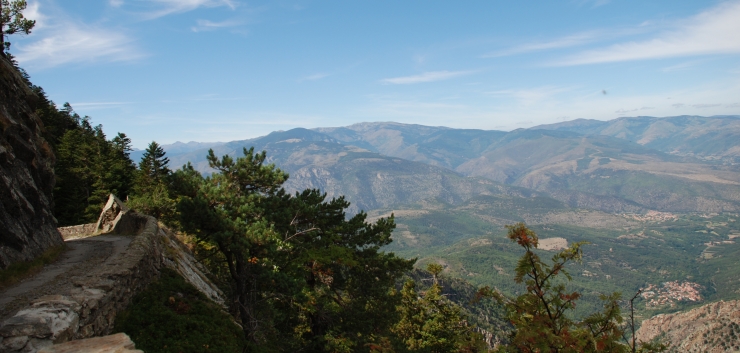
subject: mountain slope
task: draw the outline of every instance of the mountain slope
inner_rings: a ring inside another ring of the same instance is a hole
[[[320,128],[314,130],[332,137],[344,143],[353,145],[386,155],[453,169],[465,162],[480,155],[486,148],[506,135],[506,132],[469,129],[454,129],[443,127],[433,127],[385,122],[383,123],[364,123],[338,128]]]
[[[507,195],[527,197],[538,193],[523,189],[504,185],[480,178],[467,178],[451,170],[426,164],[383,155],[354,146],[345,145],[326,135],[306,129],[294,129],[288,131],[272,133],[262,138],[232,142],[213,148],[216,155],[240,155],[243,148],[254,146],[257,151],[264,150],[268,151],[268,160],[289,173],[290,177],[284,187],[291,192],[309,188],[319,188],[332,197],[345,196],[352,204],[350,212],[374,209],[437,199],[445,203],[456,204],[479,195]],[[171,165],[181,165],[189,161],[201,172],[209,172],[205,149],[171,158]]]
[[[464,130],[393,123],[363,123],[346,127],[314,129],[344,143],[351,144],[387,155],[426,163],[452,169],[464,175],[490,179],[502,183],[536,189],[576,207],[593,208],[613,212],[637,212],[649,209],[686,212],[693,211],[713,212],[738,210],[740,198],[738,173],[730,167],[707,164],[695,159],[673,155],[616,137],[601,135],[584,135],[605,126],[608,122],[582,120],[565,123],[560,130],[517,130],[510,132],[475,130]]]
[[[575,132],[539,130],[518,130],[510,133],[484,151],[481,156],[460,165],[456,170],[466,175],[483,177],[504,183],[539,190],[575,206],[617,211],[632,211],[635,206],[650,209],[687,212],[695,211],[714,212],[740,210],[740,175],[730,167],[705,164],[694,160],[688,160],[616,138],[600,135],[583,136]]]
[[[253,146],[258,150],[267,150],[270,160],[293,174],[288,186],[297,189],[304,187],[319,187],[333,195],[347,194],[365,209],[396,204],[415,203],[433,195],[452,203],[470,198],[471,187],[455,189],[448,180],[458,180],[461,175],[488,179],[496,182],[538,190],[573,207],[597,209],[612,212],[639,212],[649,209],[684,212],[716,212],[740,210],[740,173],[732,166],[704,163],[694,158],[677,156],[611,136],[581,134],[604,126],[609,122],[575,121],[564,125],[561,130],[517,130],[510,132],[475,130],[465,130],[394,123],[363,123],[341,128],[301,129],[273,133],[261,138],[232,142],[214,147],[217,155],[241,153],[241,148]],[[200,171],[207,171],[206,150],[170,157],[175,167],[190,159]],[[384,181],[392,173],[395,177]]]
[[[688,311],[671,314],[661,314],[644,321],[636,334],[640,341],[649,341],[655,338],[664,337],[670,343],[669,352],[725,352],[740,351],[740,307],[740,301],[721,301],[708,304]]]
[[[640,116],[641,117],[625,117],[607,121],[601,121],[580,119],[561,123],[537,126],[531,129],[541,129],[576,132],[587,135],[606,135],[630,141],[668,153],[696,156],[708,159],[725,159],[737,163],[740,159],[740,116],[714,116],[710,117],[690,116],[681,116],[660,118]]]

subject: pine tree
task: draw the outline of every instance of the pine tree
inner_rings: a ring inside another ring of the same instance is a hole
[[[55,215],[60,225],[70,225],[95,222],[110,193],[125,198],[132,189],[135,167],[129,156],[130,141],[125,134],[119,134],[112,140],[108,141],[101,125],[93,126],[89,117],[82,118],[74,112],[69,104],[65,104],[64,108],[54,112],[51,108],[43,110],[47,118],[56,117],[53,121],[58,122],[56,133],[64,131],[63,135],[56,140],[54,145],[57,162],[55,166],[55,175],[57,180],[54,191]],[[75,127],[70,127],[73,121]]]
[[[393,330],[400,342],[394,351],[399,352],[480,352],[486,351],[485,343],[480,335],[472,330],[468,325],[462,314],[459,306],[444,297],[438,279],[442,269],[440,265],[432,263],[427,266],[427,270],[433,275],[433,283],[430,289],[420,295],[416,289],[416,283],[410,280],[405,283],[401,292],[401,303],[397,309],[400,313],[400,319],[395,325]]]
[[[370,351],[368,344],[388,335],[396,317],[395,308],[398,298],[394,293],[394,284],[414,263],[380,251],[380,247],[390,243],[390,234],[395,225],[392,218],[379,220],[373,224],[366,223],[366,214],[362,213],[347,219],[344,210],[350,205],[342,198],[329,200],[317,190],[308,190],[291,196],[280,188],[289,175],[272,165],[265,165],[266,154],[244,149],[244,156],[234,159],[228,156],[217,158],[211,150],[208,156],[209,166],[217,171],[205,179],[189,165],[176,172],[174,178],[178,183],[180,221],[184,230],[203,242],[213,246],[222,260],[232,287],[234,307],[248,340],[263,350],[284,351]]]
[[[27,3],[25,0],[0,0],[0,47],[1,45],[0,52],[4,55],[9,50],[10,42],[5,42],[5,35],[11,35],[19,32],[29,34],[35,25],[35,20],[31,20],[24,18],[22,11],[26,9]]]
[[[169,160],[164,150],[156,141],[152,141],[145,151],[139,164],[139,168],[136,172],[135,184],[131,196],[127,202],[128,206],[138,211],[155,217],[167,224],[171,226],[176,226],[176,202],[170,190],[173,185],[171,181],[172,173],[168,166]]]
[[[506,307],[509,319],[515,330],[510,338],[510,344],[499,347],[498,352],[556,352],[560,353],[579,352],[614,352],[625,353],[630,351],[649,352],[659,352],[666,349],[661,345],[644,345],[634,350],[629,346],[620,342],[624,335],[621,312],[619,304],[620,294],[601,295],[604,305],[604,310],[590,315],[581,320],[575,320],[571,312],[580,298],[580,293],[566,291],[565,283],[555,279],[560,275],[564,275],[568,281],[572,279],[565,267],[567,263],[582,260],[582,247],[587,242],[578,242],[553,256],[551,266],[544,262],[535,251],[538,246],[538,235],[521,223],[512,226],[507,226],[510,240],[520,245],[525,251],[516,268],[515,282],[526,284],[526,292],[515,298],[509,298],[497,291],[487,287],[480,289],[479,296],[492,296]]]
[[[166,178],[170,175],[171,171],[168,167],[169,162],[169,158],[165,157],[166,153],[162,147],[155,141],[152,141],[145,151],[139,164],[139,169],[142,176],[141,182],[147,182],[151,185],[155,185],[160,183],[164,183]]]

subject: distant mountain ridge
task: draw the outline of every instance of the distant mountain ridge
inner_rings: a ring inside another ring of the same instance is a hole
[[[287,186],[296,190],[308,187],[320,188],[332,195],[346,195],[351,202],[366,210],[398,204],[414,203],[427,198],[440,198],[453,204],[464,201],[479,192],[482,179],[492,180],[499,193],[522,193],[511,186],[528,188],[530,194],[547,195],[574,207],[583,207],[612,212],[637,212],[648,209],[682,212],[719,212],[740,210],[740,174],[737,166],[698,159],[688,153],[668,153],[660,149],[666,146],[694,146],[688,136],[701,135],[734,136],[731,127],[739,117],[710,117],[640,118],[619,118],[609,122],[581,120],[546,126],[540,129],[521,129],[510,132],[423,126],[388,122],[354,124],[346,127],[290,130],[275,132],[263,137],[212,146],[217,155],[240,155],[242,148],[254,146],[256,150],[267,150],[269,160],[292,174]],[[169,157],[174,167],[189,161],[200,171],[208,172],[205,148]],[[739,141],[714,140],[712,152],[729,156]],[[654,136],[663,136],[652,147],[630,141],[624,137],[640,137],[644,143],[648,130]],[[687,125],[692,132],[657,133],[656,126],[668,124],[675,127]],[[630,133],[605,133],[617,131],[614,126],[628,126]],[[704,126],[700,119],[708,119]]]
[[[668,153],[682,155],[695,156],[706,159],[725,159],[729,161],[740,162],[740,116],[733,115],[729,116],[713,116],[709,117],[693,116],[680,116],[659,118],[644,116],[619,118],[607,121],[580,119],[560,123],[536,126],[530,129],[540,129],[575,132],[586,135],[606,135],[630,141]]]
[[[242,149],[254,146],[257,151],[268,150],[268,161],[289,172],[290,177],[284,186],[288,191],[297,191],[309,188],[323,189],[330,197],[346,196],[351,203],[350,212],[375,209],[401,204],[413,204],[424,200],[437,199],[450,204],[457,204],[479,195],[504,195],[528,197],[539,193],[524,189],[500,184],[481,178],[467,178],[449,169],[384,155],[354,146],[342,144],[328,136],[311,130],[298,128],[292,130],[272,133],[262,138],[227,143],[213,148],[216,155],[241,156]],[[204,150],[171,157],[171,164],[179,166],[190,161],[199,171],[208,172],[208,166]]]
[[[176,143],[161,145],[169,157],[178,155],[194,151],[206,149],[215,147],[226,143],[224,142],[198,142],[192,141],[185,143],[178,141],[174,142]],[[138,164],[142,157],[145,151],[144,149],[140,150],[138,149],[131,152],[130,155],[131,159]]]

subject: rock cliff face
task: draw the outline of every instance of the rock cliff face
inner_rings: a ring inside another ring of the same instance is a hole
[[[42,136],[43,124],[32,108],[33,104],[37,97],[26,85],[19,74],[5,58],[0,57],[0,268],[5,268],[11,263],[33,259],[50,246],[62,244],[63,240],[56,228],[56,221],[52,214],[53,203],[52,194],[54,183],[54,157],[51,147]]]
[[[661,314],[644,321],[636,334],[639,341],[649,341],[655,338],[662,338],[665,343],[670,343],[669,352],[729,352],[740,351],[740,301],[718,301],[688,311],[671,314]]]

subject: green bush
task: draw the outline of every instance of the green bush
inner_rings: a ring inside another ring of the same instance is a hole
[[[121,313],[116,320],[115,331],[127,333],[135,343],[137,348],[149,353],[162,352],[184,353],[189,352],[241,352],[245,345],[241,328],[235,324],[232,318],[188,283],[173,270],[163,269],[160,279],[151,285],[143,292],[134,297],[128,309]]]

